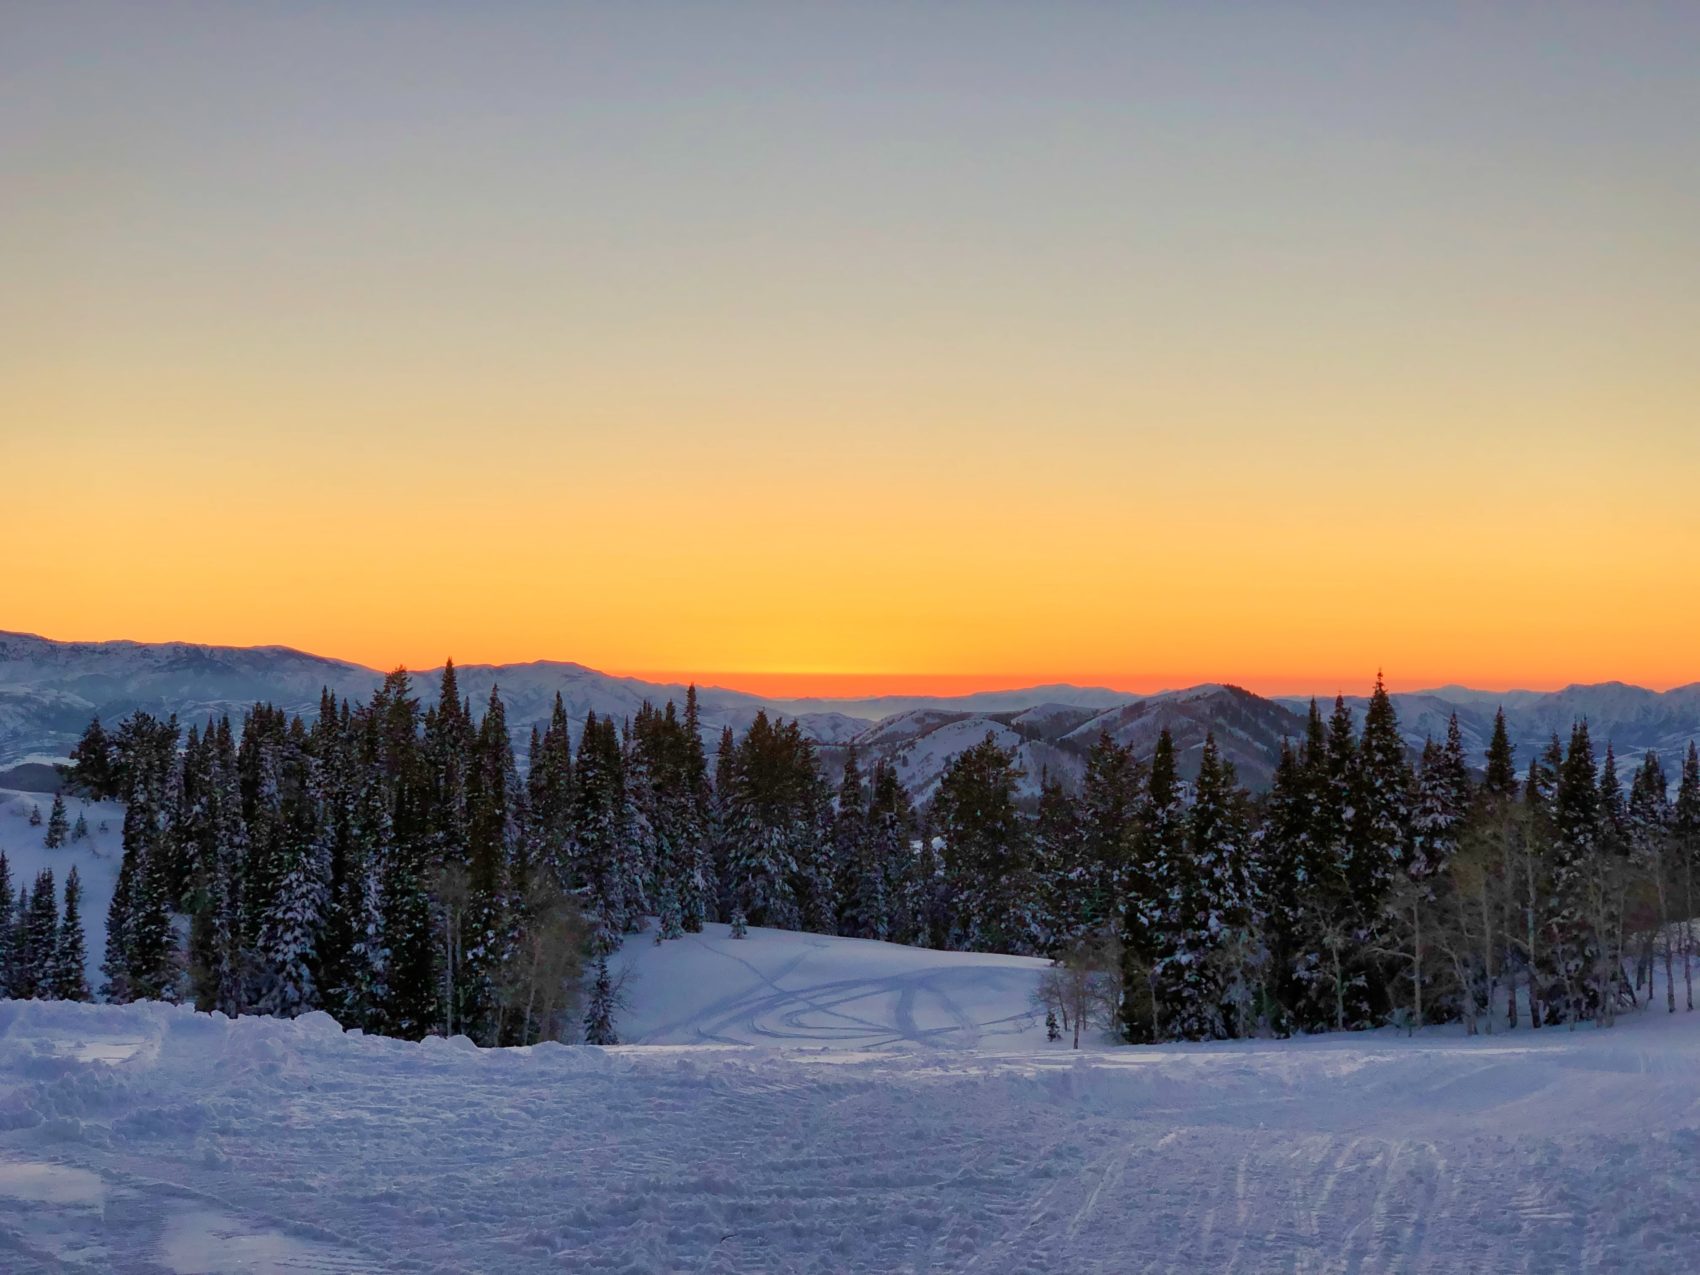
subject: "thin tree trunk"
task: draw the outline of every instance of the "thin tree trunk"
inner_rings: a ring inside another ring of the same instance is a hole
[[[1411,1034],[1423,1023],[1422,983],[1422,951],[1420,913],[1420,902],[1413,901],[1412,909],[1413,921],[1413,999],[1414,1009]]]

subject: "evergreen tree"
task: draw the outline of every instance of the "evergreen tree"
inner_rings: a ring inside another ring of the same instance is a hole
[[[17,979],[15,929],[16,921],[10,864],[3,850],[0,850],[0,998],[17,998],[15,988]]]
[[[598,957],[595,976],[584,1020],[585,1043],[598,1046],[618,1045],[619,1041],[613,1022],[616,1005],[616,992],[608,967],[607,956]]]
[[[70,839],[73,844],[87,839],[89,835],[89,828],[84,813],[80,810],[72,829]]]
[[[1487,755],[1483,787],[1485,792],[1498,799],[1508,799],[1516,794],[1518,785],[1513,746],[1510,741],[1503,708],[1496,710],[1494,727]],[[1455,713],[1451,721],[1456,722]]]
[[[943,871],[956,907],[953,946],[969,951],[1030,952],[1037,948],[1028,829],[1016,805],[1015,790],[1018,774],[1013,753],[1000,748],[990,731],[982,742],[955,757],[945,772],[933,804],[935,828],[943,843]]]
[[[1406,872],[1409,854],[1411,774],[1394,707],[1379,674],[1365,713],[1348,823],[1350,850],[1346,865],[1353,915],[1352,939],[1362,955],[1347,1003],[1349,1026],[1374,1026],[1391,1006],[1390,973],[1383,962],[1368,955],[1378,936],[1386,927],[1395,886]]]
[[[1604,855],[1598,784],[1593,751],[1586,722],[1579,722],[1575,728],[1554,792],[1551,815],[1553,834],[1550,858],[1550,900],[1545,907],[1549,932],[1550,982],[1541,995],[1549,1022],[1574,1022],[1593,1017],[1600,1010],[1599,975],[1604,956],[1600,926]]]
[[[880,936],[902,943],[925,944],[926,921],[918,892],[915,868],[915,816],[910,797],[894,766],[883,759],[876,763],[871,777],[867,829],[864,845],[865,860],[858,874],[858,915],[884,916],[887,931]]]
[[[1067,941],[1118,922],[1128,893],[1136,886],[1134,867],[1137,852],[1143,773],[1130,746],[1119,745],[1103,732],[1088,753],[1079,800],[1079,852],[1077,862],[1070,865],[1075,905],[1064,926]]]
[[[1183,1039],[1217,1039],[1242,1033],[1248,1020],[1249,996],[1251,888],[1247,877],[1243,800],[1236,788],[1232,766],[1221,759],[1213,734],[1206,734],[1192,805],[1186,816],[1184,849],[1170,858],[1165,874],[1168,885],[1168,907],[1158,932],[1158,954],[1153,975],[1164,1037]]]
[[[58,943],[58,914],[55,884],[51,871],[42,871],[37,876],[22,917],[23,940],[17,962],[14,996],[24,999],[53,997]]]
[[[854,743],[847,750],[833,815],[830,842],[831,866],[839,908],[838,933],[851,937],[885,940],[890,934],[890,919],[885,870],[874,851],[870,826],[869,797],[863,782]]]
[[[1626,810],[1627,835],[1635,873],[1651,885],[1655,908],[1656,932],[1647,932],[1637,971],[1646,975],[1650,1000],[1655,943],[1663,949],[1667,1012],[1676,1011],[1675,947],[1678,918],[1673,913],[1673,887],[1676,881],[1672,859],[1672,813],[1666,773],[1657,753],[1649,749],[1635,773]]]
[[[62,794],[56,793],[53,801],[44,836],[44,846],[52,850],[66,845],[69,831],[69,826],[66,808]]]
[[[1166,727],[1161,730],[1150,764],[1146,794],[1139,813],[1122,912],[1121,948],[1123,961],[1120,1023],[1124,1038],[1135,1042],[1163,1038],[1162,1002],[1157,990],[1158,965],[1164,956],[1164,934],[1173,914],[1173,892],[1179,861],[1185,852],[1185,819],[1172,736]]]
[[[69,777],[74,787],[94,801],[123,796],[125,785],[119,773],[113,744],[96,715],[72,750]]]
[[[67,875],[64,894],[64,911],[57,935],[51,979],[51,994],[56,999],[74,1001],[89,1001],[90,994],[86,978],[86,942],[80,915],[81,888],[77,869],[73,864]]]
[[[1677,795],[1671,811],[1671,839],[1676,891],[1682,918],[1682,948],[1686,1009],[1693,1011],[1693,967],[1695,899],[1694,881],[1700,854],[1700,748],[1691,740],[1683,762]]]
[[[1087,891],[1082,851],[1081,821],[1078,805],[1059,780],[1048,774],[1041,775],[1039,803],[1033,830],[1033,858],[1037,892],[1041,950],[1054,953],[1085,931],[1087,908],[1084,899]]]

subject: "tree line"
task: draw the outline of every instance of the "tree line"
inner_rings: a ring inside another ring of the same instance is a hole
[[[1462,1020],[1472,1029],[1604,1020],[1635,1000],[1661,957],[1670,1008],[1680,980],[1691,1008],[1692,875],[1700,844],[1700,758],[1690,745],[1674,800],[1659,758],[1647,755],[1625,791],[1610,746],[1598,761],[1584,722],[1520,770],[1500,716],[1486,756],[1467,757],[1456,722],[1413,761],[1379,679],[1360,728],[1340,699],[1327,719],[1313,703],[1305,736],[1284,746],[1270,791],[1254,798],[1209,737],[1192,780],[1183,779],[1166,730],[1148,759],[1104,736],[1091,750],[1077,791],[1043,776],[1035,810],[1023,802],[1016,758],[990,738],[955,757],[930,801],[918,807],[889,762],[864,770],[853,748],[832,783],[797,725],[759,714],[741,736],[723,730],[711,766],[692,689],[683,708],[646,706],[625,723],[590,714],[574,741],[559,697],[519,773],[499,692],[475,716],[448,664],[430,705],[399,670],[364,704],[324,697],[314,723],[265,705],[197,730],[135,712],[110,735],[95,721],[75,750],[70,778],[90,795],[124,800],[124,857],[109,917],[104,995],[191,1000],[201,1008],[288,1015],[324,1008],[346,1025],[404,1037],[461,1032],[484,1044],[615,1037],[609,956],[652,915],[659,943],[725,920],[735,936],[756,924],[943,948],[1051,955],[1113,975],[1114,1024],[1126,1040],[1200,1039]]]

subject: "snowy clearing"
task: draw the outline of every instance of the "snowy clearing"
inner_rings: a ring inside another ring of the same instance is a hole
[[[756,930],[738,943],[715,933],[658,947],[634,939],[628,1035],[672,1045],[478,1050],[463,1040],[408,1043],[343,1033],[326,1017],[227,1020],[172,1007],[0,1002],[0,1268],[10,1272],[612,1272],[1691,1271],[1700,1234],[1700,1016],[1641,1013],[1612,1030],[1521,1032],[1497,1037],[1352,1035],[1298,1041],[1069,1052],[1017,1029],[1036,964]],[[784,1047],[722,1044],[780,1037]]]

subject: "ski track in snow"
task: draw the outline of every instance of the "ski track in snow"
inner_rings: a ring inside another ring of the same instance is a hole
[[[692,941],[632,950],[636,1035],[674,1044],[483,1051],[462,1040],[407,1043],[343,1033],[327,1018],[226,1020],[171,1007],[0,1003],[0,1271],[165,1274],[435,1272],[1047,1272],[1674,1272],[1694,1270],[1700,1246],[1700,1015],[1642,1012],[1609,1031],[1333,1036],[1304,1041],[1072,1051],[1046,1044],[1014,987],[1033,965],[759,931],[740,944],[712,933]]]

